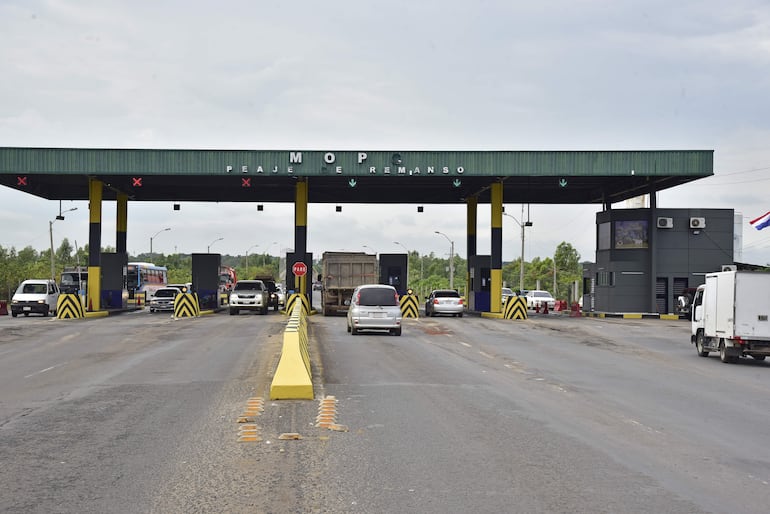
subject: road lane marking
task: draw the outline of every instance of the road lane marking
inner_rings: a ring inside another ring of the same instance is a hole
[[[458,343],[464,346],[469,348],[473,346],[469,344],[461,341]]]
[[[47,372],[63,365],[67,363],[65,362],[63,363],[57,364],[53,366],[38,371],[25,376],[24,377],[25,379],[28,378]]]

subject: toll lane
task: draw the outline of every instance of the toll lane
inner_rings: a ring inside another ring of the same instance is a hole
[[[211,428],[234,432],[234,415],[224,424],[222,412],[235,412],[258,385],[256,375],[264,375],[275,348],[270,346],[282,328],[282,316],[209,316],[196,319],[172,320],[170,316],[141,313],[95,320],[61,321],[0,326],[0,406],[0,461],[4,467],[0,476],[0,512],[150,512],[157,503],[162,486],[172,478],[181,462],[190,457],[187,441],[201,433],[217,444],[231,443]]]
[[[572,319],[538,317],[522,323],[469,317],[408,320],[402,338],[377,335],[346,337],[343,324],[324,319],[324,364],[327,393],[340,398],[341,417],[352,429],[345,443],[329,455],[332,482],[345,500],[334,506],[352,512],[404,511],[417,512],[556,512],[764,512],[770,498],[766,485],[770,477],[770,455],[763,445],[770,433],[770,366],[749,360],[733,367],[694,354],[685,321]],[[731,390],[721,394],[721,383]],[[730,487],[714,487],[715,481]]]

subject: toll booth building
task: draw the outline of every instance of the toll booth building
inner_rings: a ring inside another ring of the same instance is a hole
[[[706,273],[722,270],[722,266],[734,264],[734,241],[737,236],[740,242],[741,223],[732,209],[616,209],[599,212],[596,216],[596,263],[583,263],[583,310],[610,313],[677,313],[677,298],[687,290],[704,283]]]

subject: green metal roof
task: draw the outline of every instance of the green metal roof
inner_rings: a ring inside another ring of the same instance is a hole
[[[49,199],[88,199],[88,177],[98,178],[106,183],[105,199],[110,199],[122,191],[135,200],[158,201],[220,201],[293,202],[295,180],[307,179],[310,203],[458,203],[475,194],[481,202],[489,202],[489,185],[500,180],[504,185],[504,201],[512,203],[611,203],[713,175],[713,150],[609,151],[385,151],[104,149],[64,148],[24,148],[2,147],[0,151],[0,184]]]

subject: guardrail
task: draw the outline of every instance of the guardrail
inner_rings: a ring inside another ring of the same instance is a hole
[[[296,302],[293,307],[283,335],[283,345],[281,355],[270,389],[270,396],[271,400],[284,399],[313,399],[314,395],[312,383],[312,377],[308,346],[307,314],[301,302]]]

